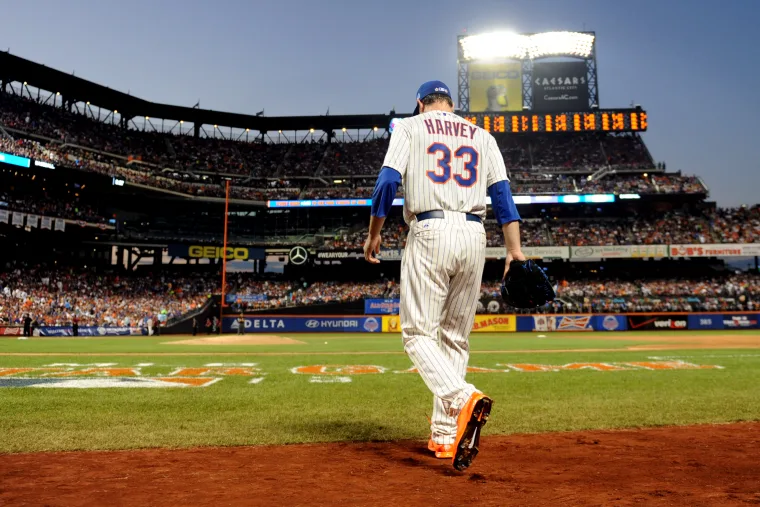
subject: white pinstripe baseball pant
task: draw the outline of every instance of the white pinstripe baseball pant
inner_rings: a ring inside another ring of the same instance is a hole
[[[445,218],[412,222],[402,260],[400,318],[405,350],[434,396],[433,416],[431,422],[432,439],[438,444],[453,444],[456,436],[456,413],[476,389],[464,381],[469,357],[468,337],[473,324],[485,260],[486,235],[482,223],[465,221],[465,213],[445,212]]]

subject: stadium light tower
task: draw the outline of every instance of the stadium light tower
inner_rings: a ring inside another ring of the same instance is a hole
[[[556,31],[530,34],[518,34],[510,32],[494,32],[475,35],[463,35],[458,37],[458,105],[463,111],[470,112],[470,85],[469,64],[486,64],[510,61],[521,65],[523,107],[532,108],[532,81],[533,61],[541,58],[562,57],[585,60],[587,67],[587,76],[589,87],[589,100],[599,104],[598,95],[595,48],[596,37],[594,32]]]

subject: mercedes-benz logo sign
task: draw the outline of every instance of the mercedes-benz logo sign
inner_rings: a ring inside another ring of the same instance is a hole
[[[304,247],[300,246],[296,246],[291,249],[289,253],[289,262],[295,265],[300,265],[305,263],[307,259],[308,255],[307,251]]]

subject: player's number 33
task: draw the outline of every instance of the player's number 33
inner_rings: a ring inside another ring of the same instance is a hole
[[[451,161],[452,155],[450,148],[445,143],[433,143],[427,148],[427,153],[437,157],[437,165],[436,169],[427,171],[427,177],[437,184],[446,184],[452,177]],[[453,179],[459,186],[466,187],[470,187],[476,183],[477,179],[479,156],[478,152],[471,146],[461,146],[454,153],[455,159],[460,159],[464,162],[462,174],[453,173]]]

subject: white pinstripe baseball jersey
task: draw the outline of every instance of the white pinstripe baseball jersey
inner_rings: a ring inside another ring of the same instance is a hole
[[[441,111],[431,111],[401,120],[396,123],[383,165],[397,170],[401,175],[405,194],[404,213],[405,220],[410,223],[414,215],[425,211],[438,210],[472,213],[485,219],[487,187],[499,181],[508,180],[504,160],[495,140],[491,134],[455,114]]]
[[[467,221],[464,213],[473,213],[485,220],[487,187],[508,178],[503,158],[492,135],[455,114],[441,111],[430,111],[396,122],[383,165],[395,169],[401,174],[405,195],[404,216],[410,228],[401,266],[401,291],[400,322],[405,350],[434,396],[433,416],[431,420],[432,439],[439,444],[453,444],[456,436],[456,413],[476,388],[464,380],[469,357],[468,337],[473,324],[485,259],[486,234],[482,223]],[[432,210],[444,210],[444,217],[417,221],[414,215]]]

